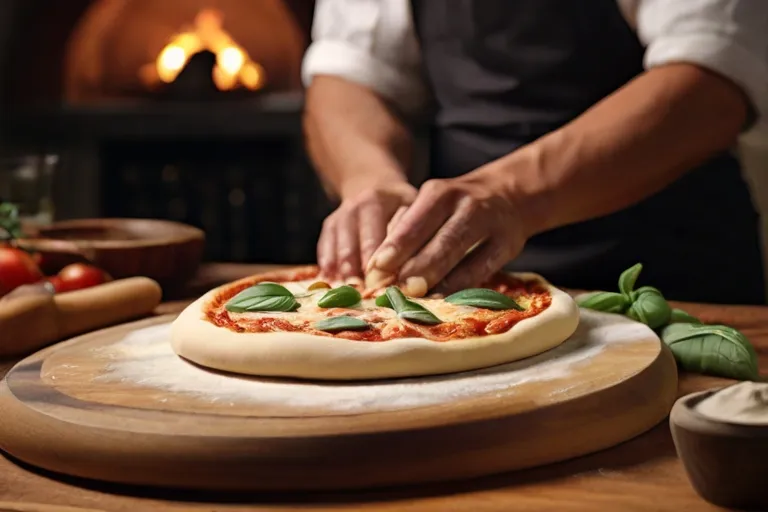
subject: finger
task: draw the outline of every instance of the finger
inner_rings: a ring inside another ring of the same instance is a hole
[[[332,278],[336,276],[337,269],[336,252],[336,235],[335,224],[332,218],[328,218],[323,224],[322,230],[317,245],[317,254],[318,266],[320,267],[322,275]]]
[[[397,275],[374,268],[371,270],[366,272],[365,279],[365,286],[366,290],[379,290],[395,282]]]
[[[470,204],[466,203],[459,207],[421,251],[404,265],[400,273],[400,278],[405,279],[415,276],[423,277],[429,289],[435,286],[459,264],[468,252],[488,235],[484,216],[478,216],[476,211]]]
[[[425,194],[421,193],[407,211],[402,214],[401,218],[372,257],[371,266],[392,272],[397,272],[403,264],[416,254],[432,237],[449,217],[452,213],[453,205],[450,197],[439,192],[431,192],[435,189],[431,187]]]
[[[378,271],[376,278],[372,278],[374,282],[384,281],[384,279],[379,279],[379,276],[385,274],[393,280],[396,277],[394,273],[388,271],[386,272],[380,270],[375,267],[375,260],[372,253],[365,262],[365,271],[366,275]],[[389,235],[394,227],[408,208],[407,206],[400,206],[387,225],[386,233],[385,237]],[[380,241],[379,245],[381,245]]]
[[[359,229],[356,215],[346,215],[339,224],[336,230],[336,248],[337,272],[340,277],[345,278],[356,276],[361,276],[361,271],[359,241]]]
[[[359,236],[360,258],[361,265],[367,265],[373,253],[381,244],[385,238],[386,234],[386,224],[387,220],[383,210],[379,203],[372,203],[363,207],[360,212],[358,220],[359,230]]]
[[[448,294],[464,289],[481,286],[486,282],[508,262],[515,256],[509,241],[501,237],[497,237],[489,239],[466,256],[435,288],[435,293]]]
[[[402,217],[404,213],[408,210],[408,206],[402,206],[398,208],[398,209],[390,220],[387,226],[387,234],[390,234],[392,230]]]

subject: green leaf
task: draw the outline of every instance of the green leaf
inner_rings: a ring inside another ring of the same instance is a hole
[[[370,325],[358,318],[349,316],[338,316],[329,318],[316,322],[313,327],[318,330],[329,332],[336,332],[348,330],[364,330],[370,328]]]
[[[14,240],[15,239],[23,238],[24,235],[21,228],[21,222],[19,218],[18,208],[15,204],[7,202],[0,202],[0,241]]]
[[[638,277],[642,270],[642,263],[638,263],[623,272],[622,273],[619,278],[618,285],[620,292],[626,296],[629,297],[635,286]]]
[[[643,294],[653,294],[664,297],[661,291],[654,287],[650,286],[643,286],[631,292],[630,295],[631,300],[633,301],[637,300],[638,297]]]
[[[446,297],[445,301],[453,304],[462,305],[495,310],[506,310],[511,309],[523,311],[523,308],[512,299],[506,295],[490,289],[480,288],[473,288],[460,291]]]
[[[399,318],[416,323],[430,325],[435,325],[443,322],[432,313],[418,303],[408,300],[399,288],[391,286],[386,289],[386,296],[396,312]]]
[[[577,304],[583,308],[606,312],[623,314],[631,304],[630,300],[624,295],[620,293],[599,291],[580,296],[576,300]]]
[[[386,294],[386,293],[379,296],[375,299],[375,304],[380,307],[391,308],[389,309],[394,309]]]
[[[727,326],[680,323],[672,323],[662,329],[660,335],[662,339],[670,348],[679,364],[684,370],[728,378],[744,380],[759,380],[759,375],[756,352],[747,338],[737,330]]]
[[[318,300],[317,305],[322,308],[343,307],[350,307],[360,302],[361,300],[361,295],[359,291],[353,287],[348,285],[344,285],[337,288],[329,290]]]
[[[700,320],[686,312],[680,309],[672,309],[670,318],[669,323],[680,323],[703,324]]]
[[[631,304],[625,315],[647,325],[652,329],[656,329],[665,325],[669,322],[671,315],[671,308],[663,296],[654,289],[639,294]]]
[[[227,303],[225,307],[228,311],[237,313],[259,311],[268,311],[279,312],[294,311],[298,309],[299,305],[292,293],[284,287],[278,284],[269,282],[264,282],[248,288],[240,292]]]

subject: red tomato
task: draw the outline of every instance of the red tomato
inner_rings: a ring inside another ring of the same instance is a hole
[[[31,255],[20,249],[9,247],[0,247],[0,297],[20,286],[35,283],[44,277]]]
[[[57,275],[48,280],[51,282],[58,293],[87,288],[101,284],[111,280],[111,277],[104,271],[94,266],[83,263],[74,263],[63,268]]]

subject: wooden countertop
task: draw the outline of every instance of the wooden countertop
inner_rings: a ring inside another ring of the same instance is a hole
[[[0,512],[6,502],[38,503],[108,511],[231,511],[344,510],[367,511],[429,511],[470,510],[474,512],[523,510],[592,511],[599,506],[622,511],[694,510],[698,511],[723,510],[703,502],[693,491],[676,456],[667,421],[647,433],[612,449],[570,461],[536,469],[460,483],[381,491],[347,493],[298,495],[216,495],[149,489],[141,489],[56,478],[0,457]],[[768,372],[768,307],[680,304],[683,308],[708,323],[724,323],[738,328],[748,336],[759,352],[761,372]],[[243,265],[219,264],[204,266],[188,292],[190,299],[215,285],[266,269],[266,265]],[[678,395],[728,384],[727,380],[681,373]],[[188,301],[164,302],[157,313],[178,312]],[[0,361],[0,376],[4,374],[15,361]],[[57,509],[33,508],[31,510],[52,512]]]

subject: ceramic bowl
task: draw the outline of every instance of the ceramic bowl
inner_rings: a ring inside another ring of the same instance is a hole
[[[695,410],[696,405],[720,389],[714,389],[683,396],[676,401],[670,413],[670,425],[675,446],[689,479],[697,493],[708,502],[722,507],[746,510],[768,510],[768,426],[741,425],[714,421]]]

